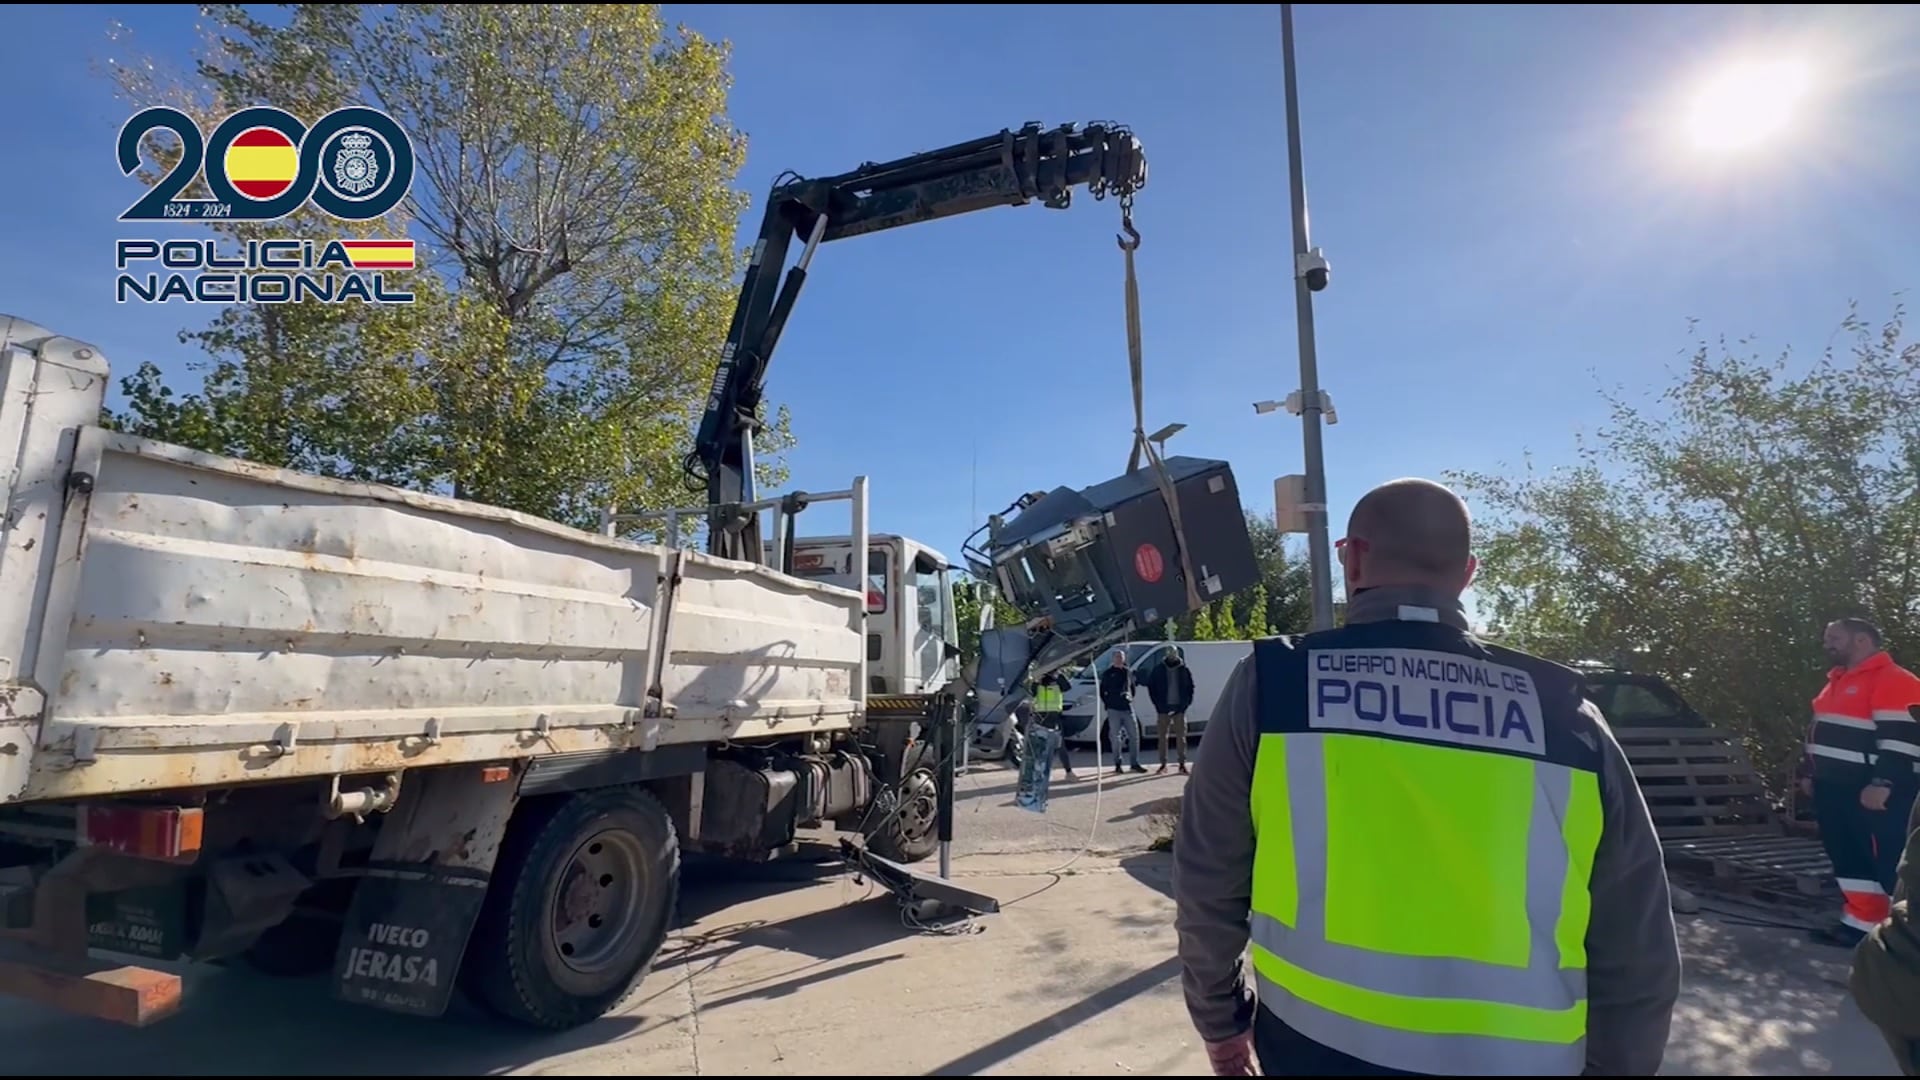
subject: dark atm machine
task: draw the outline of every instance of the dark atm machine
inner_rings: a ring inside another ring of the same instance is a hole
[[[1048,666],[1046,652],[1091,650],[1136,636],[1192,610],[1171,515],[1154,470],[1146,467],[1078,491],[1062,487],[1030,500],[1012,521],[990,520],[987,553],[990,565],[973,565],[975,574],[996,581],[1002,596],[1031,620],[1047,619],[1052,635],[1050,647],[1025,659]],[[1175,492],[1198,600],[1204,605],[1254,586],[1260,572],[1232,470],[1226,461],[1175,456],[1163,461]],[[1011,638],[994,643],[998,664],[983,656],[982,677],[989,676],[988,667],[1003,668],[1026,650]]]

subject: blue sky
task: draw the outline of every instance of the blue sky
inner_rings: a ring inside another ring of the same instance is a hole
[[[1395,476],[1559,463],[1606,418],[1596,379],[1657,390],[1689,341],[1685,324],[1809,352],[1825,346],[1851,299],[1875,319],[1920,278],[1919,78],[1920,17],[1900,9],[1684,7],[1303,7],[1296,10],[1312,235],[1334,264],[1333,286],[1315,300],[1322,377],[1341,419],[1325,436],[1334,536],[1367,486]],[[1039,121],[1130,124],[1148,150],[1152,179],[1138,204],[1149,427],[1185,422],[1169,451],[1229,459],[1250,507],[1270,508],[1272,477],[1301,469],[1300,423],[1284,413],[1256,417],[1250,403],[1297,387],[1277,5],[1084,7],[669,5],[669,15],[735,45],[733,117],[751,140],[741,184],[758,199],[782,169],[822,175]],[[794,484],[821,490],[870,474],[875,528],[914,534],[954,555],[976,522],[1026,489],[1098,482],[1123,470],[1132,432],[1115,205],[1081,197],[1069,212],[1009,207],[825,247],[771,370],[769,395],[795,412]],[[93,67],[115,53],[108,20],[125,22],[140,49],[186,63],[195,44],[191,6],[12,8],[8,38],[33,43],[0,68],[0,87],[13,102],[0,189],[15,258],[0,260],[1,309],[101,345],[122,374],[148,358],[183,376],[192,356],[174,337],[199,317],[190,309],[114,305],[110,247],[135,188],[112,164],[116,131],[129,112]],[[1772,152],[1736,163],[1677,152],[1671,130],[1687,82],[1734,52],[1781,48],[1812,58],[1818,91],[1806,124]]]

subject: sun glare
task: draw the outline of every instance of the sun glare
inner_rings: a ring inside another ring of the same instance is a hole
[[[1716,155],[1741,154],[1777,141],[1792,128],[1801,105],[1811,89],[1812,73],[1807,63],[1797,59],[1746,60],[1724,67],[1696,86],[1683,117],[1684,134],[1696,151]]]

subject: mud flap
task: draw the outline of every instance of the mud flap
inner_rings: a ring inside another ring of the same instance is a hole
[[[347,1002],[423,1017],[442,1016],[451,1001],[462,956],[484,900],[497,854],[516,801],[517,785],[497,767],[461,766],[405,776],[406,787],[381,829],[345,922],[334,965],[335,997]]]

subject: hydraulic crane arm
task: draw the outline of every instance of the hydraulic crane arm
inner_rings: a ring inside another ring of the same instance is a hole
[[[844,175],[817,179],[783,178],[771,193],[687,468],[690,477],[705,486],[708,505],[717,508],[709,526],[708,551],[727,558],[760,559],[762,547],[757,516],[726,510],[754,499],[752,445],[770,358],[807,275],[807,266],[820,243],[1005,205],[1020,206],[1038,198],[1050,209],[1068,208],[1074,187],[1085,187],[1098,199],[1117,194],[1124,211],[1147,180],[1143,148],[1129,130],[1115,125],[1066,125],[1048,131],[1032,122],[1021,129],[882,164],[869,164]],[[791,243],[797,236],[805,241],[801,257],[780,282]]]

